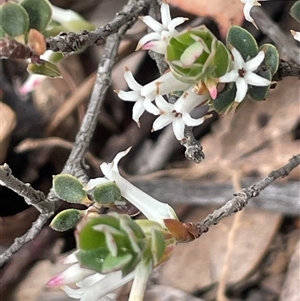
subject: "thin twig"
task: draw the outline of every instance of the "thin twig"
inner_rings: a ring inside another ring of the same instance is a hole
[[[284,33],[278,25],[270,19],[270,18],[265,12],[262,7],[254,6],[251,10],[251,15],[261,31],[271,39],[275,44],[280,54],[280,57],[287,61],[292,61],[300,66],[299,46],[298,48],[295,41],[290,33]]]
[[[27,204],[32,205],[39,211],[42,213],[52,211],[48,206],[44,207],[38,205],[45,200],[45,196],[43,192],[33,189],[30,184],[26,183],[23,182],[16,178],[12,175],[12,171],[6,163],[5,164],[0,166],[0,184],[1,186],[5,186],[10,189],[17,193],[18,195],[22,196]]]
[[[300,154],[291,158],[287,164],[280,168],[276,170],[271,172],[266,178],[254,184],[248,188],[244,189],[239,193],[238,193],[222,207],[210,214],[201,222],[196,224],[200,235],[208,231],[210,226],[218,224],[220,220],[233,214],[243,209],[247,204],[249,199],[253,197],[257,197],[263,189],[264,189],[268,186],[275,180],[280,177],[284,177],[288,175],[292,170],[300,164]]]
[[[117,13],[115,18],[110,22],[103,26],[93,31],[89,31],[85,30],[79,33],[69,32],[61,32],[58,36],[54,37],[50,37],[46,39],[46,46],[48,50],[52,50],[56,52],[60,52],[67,53],[74,52],[84,47],[95,45],[100,45],[105,43],[107,37],[113,34],[118,32],[120,28],[129,22],[135,22],[138,16],[144,13],[152,1],[150,0],[140,0],[128,5],[124,6],[121,12]]]
[[[83,161],[97,122],[97,117],[107,89],[110,84],[112,68],[116,59],[121,38],[124,33],[135,21],[131,22],[121,28],[118,33],[108,37],[102,58],[99,65],[97,75],[95,86],[93,90],[86,114],[80,129],[76,137],[74,146],[64,167],[62,173],[69,173],[79,178],[84,183],[88,181],[85,171]],[[26,243],[35,238],[49,219],[54,213],[55,210],[61,205],[62,201],[56,197],[56,196],[52,188],[45,201],[51,203],[53,207],[50,211],[39,215],[38,219],[34,222],[32,226],[23,236],[16,238],[14,242],[0,257],[0,267],[16,252]]]

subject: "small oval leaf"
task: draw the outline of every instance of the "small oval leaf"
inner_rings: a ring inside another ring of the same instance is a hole
[[[66,231],[75,227],[76,225],[81,219],[84,215],[84,212],[80,210],[74,209],[66,209],[66,210],[59,212],[53,219],[50,225],[50,227],[57,231]]]
[[[229,30],[227,34],[226,42],[228,48],[233,47],[237,49],[238,51],[242,56],[244,60],[245,61],[256,56],[258,52],[258,48],[257,43],[255,39],[248,31],[241,27],[233,25]]]
[[[247,94],[254,100],[258,101],[266,99],[270,89],[270,86],[251,86],[249,89]],[[270,69],[268,69],[264,71],[258,71],[257,73],[258,75],[271,81],[272,77],[272,73]]]
[[[10,36],[15,37],[24,34],[26,34],[29,28],[29,17],[25,9],[20,5],[16,3],[12,2],[7,2],[9,3],[5,3],[0,7],[1,25],[2,29]]]
[[[276,73],[279,65],[279,54],[275,46],[270,44],[265,44],[261,46],[259,50],[263,50],[265,53],[265,57],[263,63],[267,69],[270,69],[273,76]]]
[[[50,2],[47,0],[24,0],[19,3],[21,4],[27,12],[29,16],[29,27],[35,29],[39,31],[43,31],[46,28],[50,21],[52,17],[52,11]]]
[[[300,1],[298,1],[294,3],[290,10],[290,15],[296,20],[300,23]]]
[[[81,265],[85,267],[96,271],[100,273],[102,273],[102,268],[104,260],[107,256],[108,256],[109,252],[107,248],[99,247],[94,249],[88,250],[80,250],[82,249],[77,250],[76,255],[77,258]]]
[[[33,63],[28,65],[27,70],[30,74],[39,74],[47,76],[53,78],[58,78],[62,77],[59,69],[56,65],[52,63],[47,61],[41,60],[41,64],[33,64]]]
[[[217,98],[211,101],[211,104],[213,108],[216,112],[220,114],[224,114],[229,112],[233,106],[236,95],[237,90],[236,85],[235,83],[229,83],[227,84],[226,84],[223,90],[219,92]]]
[[[107,182],[109,183],[104,183],[95,187],[92,193],[93,195],[94,200],[98,203],[103,205],[107,205],[119,201],[121,198],[121,192],[118,186],[113,182]]]
[[[46,45],[44,36],[37,30],[35,29],[30,29],[28,35],[28,45],[32,51],[32,52],[36,54],[41,55],[46,51]]]
[[[59,198],[70,203],[80,203],[84,201],[86,199],[87,195],[86,191],[83,190],[83,184],[75,177],[71,175],[67,174],[61,174],[53,177],[53,187],[55,192]]]

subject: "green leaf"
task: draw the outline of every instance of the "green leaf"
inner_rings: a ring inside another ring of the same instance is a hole
[[[34,28],[41,32],[46,28],[50,21],[52,17],[52,11],[50,2],[47,0],[24,0],[19,3],[25,8],[29,16],[29,26],[30,28]]]
[[[166,52],[166,59],[170,66],[170,68],[176,78],[181,81],[189,83],[195,83],[205,79],[206,78],[213,78],[218,77],[226,73],[229,67],[230,61],[230,54],[226,47],[203,25],[196,28],[190,29],[171,38],[168,44]],[[189,57],[193,57],[193,61],[189,62]]]
[[[273,76],[275,74],[278,68],[279,64],[279,54],[275,46],[271,44],[263,44],[259,49],[259,50],[263,50],[265,53],[265,57],[263,63],[267,69],[270,69]]]
[[[161,232],[154,229],[152,230],[151,241],[151,251],[153,259],[154,265],[156,265],[162,257],[163,256],[166,249],[166,245],[165,240],[162,233]]]
[[[211,101],[211,104],[213,108],[217,113],[222,114],[228,113],[232,107],[234,103],[234,98],[235,100],[237,90],[236,85],[235,83],[228,83],[221,92],[219,92],[217,97],[216,99]]]
[[[71,175],[67,174],[60,174],[53,177],[53,187],[55,192],[59,198],[70,203],[80,203],[84,201],[87,196],[87,192],[83,190],[83,184],[75,177]]]
[[[216,47],[215,54],[210,56],[212,57],[212,59],[211,63],[209,64],[215,66],[215,68],[214,73],[215,77],[220,77],[226,73],[228,71],[230,64],[229,62],[231,61],[230,56],[230,54],[228,50],[225,46],[224,44],[219,41],[216,41]]]
[[[3,30],[1,26],[0,27],[0,40],[5,38],[6,34],[4,30]]]
[[[113,271],[120,270],[125,267],[128,263],[130,263],[133,257],[133,255],[129,253],[125,253],[117,256],[113,256],[112,254],[108,254],[108,255],[104,261],[103,264],[102,269],[102,273],[108,273]]]
[[[86,219],[82,220],[82,224],[80,224],[80,227],[76,233],[77,244],[78,248],[85,250],[95,249],[100,246],[104,247],[108,250],[106,243],[106,238],[103,232],[98,231],[94,229],[94,226],[103,224],[111,226],[114,228],[119,229],[119,220],[111,215],[103,215],[99,216],[90,218],[88,215]]]
[[[96,271],[100,273],[102,273],[102,268],[105,258],[108,256],[109,252],[106,248],[102,247],[97,248],[89,250],[79,250],[76,252],[76,256],[79,262],[85,267]]]
[[[245,61],[256,56],[258,52],[258,48],[257,43],[255,39],[248,31],[241,27],[233,25],[229,30],[227,34],[226,42],[227,46],[230,50],[231,47],[235,47],[242,56],[244,60]]]
[[[47,61],[41,60],[41,64],[33,64],[33,63],[28,65],[27,70],[30,74],[38,74],[47,76],[53,78],[60,78],[62,77],[59,69],[56,65],[52,63]]]
[[[76,225],[81,219],[84,215],[84,212],[80,210],[74,209],[67,209],[65,210],[60,212],[55,216],[51,222],[50,227],[57,231],[66,231],[75,227]]]
[[[264,100],[266,99],[269,92],[270,86],[251,86],[249,89],[247,94],[254,100],[258,101],[260,100]],[[258,75],[267,79],[270,80],[272,79],[272,73],[270,69],[268,69],[264,71],[261,70],[257,72]]]
[[[294,3],[290,10],[290,12],[289,12],[292,17],[300,23],[300,1],[298,1]]]
[[[29,17],[25,9],[20,5],[16,3],[12,2],[7,2],[9,3],[5,3],[0,7],[1,25],[3,30],[10,36],[15,37],[27,33],[29,28]]]
[[[121,192],[119,188],[116,184],[115,182],[107,182],[109,183],[104,183],[99,185],[92,191],[93,197],[96,202],[100,204],[105,205],[117,202],[121,199]]]

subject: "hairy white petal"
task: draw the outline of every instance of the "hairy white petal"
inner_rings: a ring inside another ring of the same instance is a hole
[[[266,86],[270,85],[271,82],[267,79],[260,76],[254,73],[247,73],[245,77],[246,82],[251,85],[258,86]]]
[[[153,131],[155,131],[159,130],[163,128],[172,122],[174,119],[172,115],[160,115],[154,122],[152,127]]]
[[[184,131],[185,125],[183,120],[181,119],[183,118],[175,118],[173,121],[173,131],[176,138],[176,139],[180,141],[181,140],[184,138]]]
[[[245,63],[244,68],[248,71],[255,71],[260,65],[264,59],[265,55],[264,51],[261,50],[255,57]]]
[[[237,102],[241,102],[245,97],[248,90],[248,86],[245,80],[244,79],[239,77],[238,79],[237,77],[236,83],[237,89],[235,101]]]

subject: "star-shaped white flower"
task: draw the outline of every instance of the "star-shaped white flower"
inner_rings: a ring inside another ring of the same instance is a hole
[[[156,98],[156,104],[160,111],[160,116],[154,121],[152,129],[154,131],[161,129],[171,123],[172,123],[173,129],[175,135],[178,140],[182,140],[184,137],[184,130],[185,126],[195,126],[199,125],[203,123],[205,119],[204,117],[196,119],[192,118],[189,113],[197,106],[201,103],[207,100],[208,96],[207,94],[203,95],[199,95],[194,92],[194,88],[192,87],[185,91],[182,95],[174,104],[168,103],[160,94]]]
[[[253,6],[261,6],[261,4],[257,1],[259,0],[241,0],[241,2],[245,4],[243,10],[244,15],[246,20],[250,22],[257,28],[258,28],[256,24],[250,14],[250,12]]]
[[[161,15],[162,23],[160,23],[154,19],[150,16],[144,16],[140,18],[144,23],[154,31],[146,35],[139,40],[136,50],[141,48],[145,50],[149,50],[150,49],[158,53],[165,54],[166,47],[169,39],[174,36],[178,33],[174,28],[186,21],[188,19],[183,17],[179,17],[172,19],[171,18],[169,5],[167,3],[163,2],[161,6]]]
[[[125,69],[124,77],[129,87],[132,91],[116,91],[118,94],[119,98],[120,98],[125,101],[130,101],[135,103],[132,110],[132,118],[139,126],[139,119],[147,107],[147,111],[152,112],[152,111],[156,112],[156,107],[150,102],[154,99],[155,95],[155,91],[149,91],[148,89],[149,94],[145,95],[147,94],[142,95],[140,90],[144,87],[138,83],[134,78],[132,74],[128,68]]]
[[[258,75],[253,72],[258,68],[264,59],[265,55],[264,51],[261,50],[257,55],[257,56],[253,58],[246,62],[243,59],[240,53],[233,47],[231,50],[234,59],[233,63],[234,65],[234,69],[219,78],[219,82],[224,83],[235,82],[236,84],[237,90],[236,94],[235,101],[239,103],[244,99],[247,93],[248,89],[248,85],[259,86],[267,86],[271,83],[269,80]]]
[[[134,78],[132,74],[128,68],[125,69],[124,77],[129,87],[133,91],[116,91],[118,95],[122,100],[127,101],[135,102],[132,112],[132,118],[139,126],[139,117],[143,114],[145,110],[155,115],[159,115],[159,111],[157,108],[152,102],[155,98],[156,95],[162,95],[167,94],[174,91],[186,90],[190,85],[177,80],[171,72],[167,72],[157,79],[149,83],[144,86],[140,85]]]

